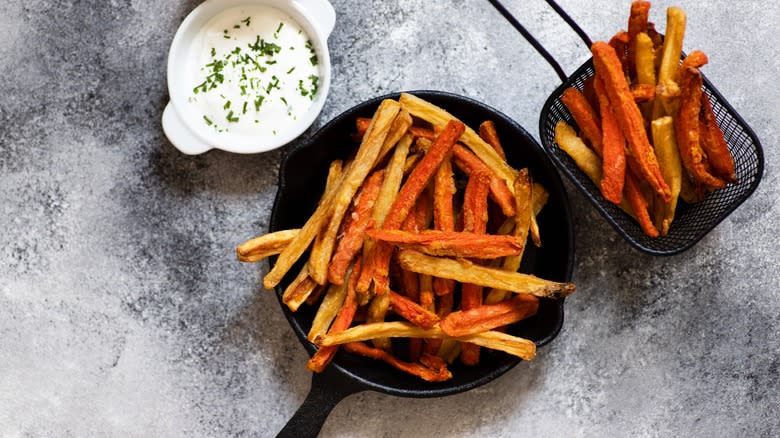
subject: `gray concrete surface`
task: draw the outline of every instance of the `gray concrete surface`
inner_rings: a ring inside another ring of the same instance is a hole
[[[266,268],[238,264],[233,258],[233,245],[267,228],[279,161],[286,149],[251,157],[212,152],[196,157],[183,156],[168,143],[160,127],[160,114],[168,98],[165,77],[166,52],[177,26],[197,1],[93,1],[8,0],[0,3],[0,231],[0,436],[273,436],[307,395],[310,377],[304,366],[306,355],[288,327],[272,295],[257,285]],[[702,49],[711,57],[705,73],[756,131],[766,150],[766,174],[756,194],[689,252],[665,259],[642,255],[627,245],[575,191],[569,190],[577,225],[577,292],[568,301],[563,333],[532,362],[518,366],[502,378],[471,392],[436,400],[410,400],[369,393],[352,396],[337,406],[323,428],[322,436],[474,436],[780,436],[780,308],[778,170],[780,61],[777,54],[780,7],[774,2],[680,1],[690,18],[685,50]],[[476,0],[371,2],[333,0],[339,18],[330,40],[334,84],[316,128],[352,105],[379,94],[406,89],[440,89],[471,96],[504,111],[535,134],[541,105],[558,83],[553,71],[486,2]],[[588,57],[586,48],[541,0],[506,2],[570,72]],[[565,0],[561,3],[594,39],[605,39],[625,25],[629,1]],[[663,29],[665,8],[674,2],[654,1],[653,18]]]

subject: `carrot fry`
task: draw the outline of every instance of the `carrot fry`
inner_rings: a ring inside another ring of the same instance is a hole
[[[629,37],[627,31],[621,31],[614,35],[607,44],[614,49],[620,64],[621,71],[624,76],[627,76],[629,71],[628,64],[628,53]]]
[[[291,229],[289,230],[283,230],[263,235],[252,239],[241,244],[236,247],[236,251],[238,260],[244,262],[256,262],[272,255],[279,254],[290,242],[299,233],[300,229]]]
[[[504,236],[466,232],[449,232],[434,230],[427,230],[417,233],[399,230],[379,230],[373,229],[366,232],[369,237],[396,245],[402,248],[414,249],[430,255],[487,259],[491,259],[519,254],[524,246],[512,236]]]
[[[494,122],[488,119],[479,126],[479,136],[493,148],[503,160],[506,160],[506,156],[497,133]]]
[[[714,174],[727,182],[736,183],[735,166],[733,158],[725,140],[724,135],[717,123],[714,111],[707,95],[702,92],[700,119],[702,123],[700,135],[702,148],[706,154],[710,165]]]
[[[398,229],[406,218],[417,199],[433,176],[439,166],[449,153],[456,141],[464,131],[465,126],[462,122],[451,120],[437,138],[433,146],[429,149],[409,176],[399,192],[383,224],[382,229],[389,230]],[[371,266],[375,289],[375,293],[382,294],[388,289],[388,270],[392,249],[391,245],[378,243],[375,248]]]
[[[320,204],[298,234],[279,255],[274,266],[263,279],[264,288],[271,289],[277,285],[292,266],[309,246],[321,229],[333,217],[335,204],[343,204],[345,198],[347,206],[358,186],[364,179],[373,166],[391,123],[400,109],[397,102],[390,100],[386,100],[381,103],[353,162],[344,173],[337,189],[329,196],[325,196]],[[326,266],[321,279],[324,284]],[[313,275],[314,280],[320,282],[317,277]],[[326,264],[330,257],[328,253]]]
[[[436,139],[436,134],[433,130],[426,128],[414,126],[408,131],[416,138],[424,138],[432,141]]]
[[[380,190],[384,176],[384,169],[374,172],[368,177],[357,195],[355,204],[350,215],[348,215],[349,221],[345,228],[329,266],[328,279],[332,284],[343,284],[345,274],[350,262],[362,247],[366,231],[373,223],[371,212]]]
[[[597,73],[602,79],[619,126],[628,143],[631,155],[635,157],[640,166],[642,176],[650,185],[655,192],[665,200],[669,200],[671,196],[669,188],[662,176],[656,157],[648,139],[641,114],[630,92],[625,78],[618,70],[619,66],[617,57],[613,49],[603,42],[595,42],[592,47],[594,65]]]
[[[610,105],[601,77],[597,76],[595,84],[596,93],[599,101],[599,106],[602,117],[603,146],[602,177],[600,185],[601,191],[605,199],[617,205],[621,203],[625,174],[626,163],[625,154],[625,142]]]
[[[489,167],[484,164],[480,159],[466,148],[457,143],[453,149],[453,161],[462,171],[468,175],[475,173],[484,173],[490,176],[490,191],[491,197],[501,208],[505,216],[514,216],[513,194],[507,185],[505,181],[494,174]]]
[[[434,203],[433,208],[434,229],[442,231],[455,231],[455,218],[453,204],[453,197],[456,190],[452,170],[452,165],[450,160],[444,160],[440,166],[434,178]],[[434,292],[439,296],[450,294],[454,291],[455,283],[451,280],[436,277],[433,281]]]
[[[647,1],[634,1],[631,5],[630,14],[628,24],[628,33],[629,41],[627,54],[628,56],[629,76],[634,77],[637,71],[636,55],[637,51],[637,34],[647,31],[649,10],[652,4]]]
[[[448,315],[439,323],[443,332],[450,336],[457,337],[479,333],[516,322],[536,314],[539,301],[537,297],[530,295],[517,295],[510,299],[494,304],[485,304],[470,309],[453,312]]]
[[[328,332],[330,334],[337,333],[347,329],[351,325],[357,309],[355,286],[357,278],[357,275],[350,277],[344,302]],[[326,366],[330,363],[338,349],[338,346],[320,347],[307,364],[307,368],[314,372],[322,372]],[[354,268],[357,272],[360,270],[359,261]]]
[[[300,306],[305,301],[318,285],[309,275],[308,269],[306,265],[304,265],[300,272],[285,290],[283,296],[283,301],[291,311],[295,312]]]
[[[648,84],[643,84],[635,84],[630,87],[630,91],[633,98],[636,103],[642,103],[652,101],[655,97],[656,90],[654,85]]]
[[[566,105],[580,129],[580,135],[587,140],[598,155],[601,155],[602,145],[602,139],[601,122],[597,114],[587,101],[582,93],[574,87],[569,87],[563,93],[560,100]]]
[[[702,93],[702,80],[700,72],[695,67],[680,71],[681,85],[680,109],[675,125],[676,137],[683,165],[690,174],[692,178],[703,185],[708,189],[717,189],[725,187],[726,182],[710,173],[710,167],[701,145],[699,123],[699,114],[701,109]]]
[[[362,138],[365,134],[368,129],[369,125],[371,121],[371,118],[367,118],[359,117],[356,120],[356,132],[359,138],[363,139]]]
[[[388,292],[390,301],[390,305],[394,312],[405,319],[414,324],[424,328],[431,328],[439,322],[439,317],[434,313],[424,308],[420,305],[397,293],[390,290]]]
[[[388,364],[397,369],[430,382],[440,382],[448,380],[452,378],[451,372],[447,369],[446,364],[441,359],[434,356],[424,355],[420,358],[421,363],[404,362],[400,360],[383,350],[371,347],[361,342],[353,342],[344,345],[346,351],[366,357],[383,361]]]
[[[655,227],[652,220],[649,215],[647,201],[642,194],[638,184],[632,172],[626,172],[625,176],[624,195],[634,214],[635,218],[638,222],[644,233],[650,237],[659,237],[659,232]]]

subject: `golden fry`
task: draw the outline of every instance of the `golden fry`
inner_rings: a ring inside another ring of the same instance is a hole
[[[555,130],[555,141],[575,162],[580,169],[587,175],[596,186],[600,186],[600,182],[602,177],[602,164],[600,158],[589,148],[585,144],[577,135],[574,129],[563,121],[559,121],[556,125]]]
[[[652,135],[655,150],[663,176],[670,188],[672,197],[669,203],[656,202],[653,207],[656,211],[656,217],[661,217],[660,223],[656,222],[656,226],[660,231],[662,235],[666,235],[674,217],[678,198],[680,193],[682,182],[682,164],[676,140],[672,117],[667,116],[662,118],[654,120],[651,124]],[[659,211],[664,214],[658,214]]]
[[[243,243],[236,247],[236,251],[238,260],[244,262],[256,262],[272,255],[279,254],[293,239],[300,231],[300,229],[291,229],[289,230],[283,230],[263,235],[252,239]]]

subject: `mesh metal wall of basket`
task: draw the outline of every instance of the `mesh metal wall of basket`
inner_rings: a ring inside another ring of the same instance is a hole
[[[559,65],[546,51],[498,1],[489,0],[537,50],[551,64],[563,81],[547,100],[542,109],[540,117],[540,137],[544,148],[559,169],[581,192],[613,227],[631,244],[641,251],[655,255],[673,255],[690,248],[729,215],[755,191],[763,174],[764,160],[760,142],[752,130],[707,78],[703,77],[704,91],[709,98],[716,115],[716,120],[724,135],[735,162],[735,169],[738,182],[708,194],[705,201],[689,205],[680,199],[674,220],[667,235],[656,238],[647,237],[632,218],[613,204],[604,199],[598,187],[579,169],[575,163],[554,141],[554,128],[557,122],[562,120],[571,125],[576,126],[571,114],[560,99],[564,90],[572,85],[582,91],[584,81],[595,73],[591,59],[585,63],[570,76],[566,77]],[[581,37],[589,48],[591,43],[588,37],[554,1],[546,0]]]

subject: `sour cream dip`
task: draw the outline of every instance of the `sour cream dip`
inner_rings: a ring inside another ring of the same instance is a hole
[[[318,56],[309,36],[293,18],[278,9],[263,5],[247,5],[229,8],[216,15],[203,26],[192,41],[187,59],[186,75],[182,79],[187,82],[190,92],[187,100],[188,110],[197,113],[200,123],[224,138],[248,137],[271,140],[282,134],[309,110],[319,91],[321,74]]]

